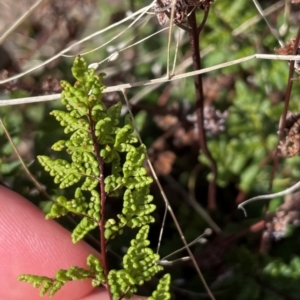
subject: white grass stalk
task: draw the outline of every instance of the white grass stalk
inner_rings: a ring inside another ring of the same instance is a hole
[[[13,24],[0,38],[0,45],[4,42],[7,37],[18,27],[22,24],[31,13],[45,0],[38,0]],[[14,5],[13,2],[12,5]]]
[[[103,91],[105,93],[119,91],[135,87],[146,86],[163,83],[190,77],[200,74],[204,74],[213,71],[229,67],[238,64],[249,61],[253,59],[279,60],[287,61],[294,60],[300,60],[298,55],[285,55],[260,54],[256,54],[248,56],[228,62],[223,63],[210,67],[199,70],[184,73],[172,76],[169,80],[166,76],[159,78],[145,81],[129,83],[108,87]],[[54,94],[52,95],[29,97],[16,99],[0,100],[0,106],[6,106],[23,104],[50,101],[56,100],[60,99],[60,94]],[[8,79],[4,81],[4,82],[8,82]],[[0,81],[0,84],[3,83],[3,81]]]
[[[244,206],[252,202],[259,200],[263,200],[272,199],[277,197],[281,197],[289,194],[294,192],[298,189],[300,188],[300,181],[294,185],[280,192],[270,194],[262,195],[257,196],[249,199],[238,205],[238,209],[242,209],[246,217],[247,215],[246,211],[244,207]]]
[[[141,9],[129,16],[125,18],[120,21],[113,24],[86,37],[71,45],[42,63],[27,70],[21,73],[3,80],[0,80],[0,84],[3,84],[22,77],[23,76],[44,66],[66,53],[76,46],[85,42],[91,39],[96,36],[101,34],[131,19],[135,16],[145,12],[149,10],[153,5],[153,3]]]

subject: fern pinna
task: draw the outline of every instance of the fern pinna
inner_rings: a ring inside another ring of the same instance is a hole
[[[144,145],[137,146],[137,141],[129,115],[126,116],[124,125],[120,126],[121,102],[107,108],[102,100],[102,92],[105,87],[102,82],[103,74],[96,75],[94,68],[89,68],[82,57],[76,57],[72,69],[73,75],[77,80],[73,86],[66,81],[61,82],[63,90],[61,97],[63,104],[68,111],[55,110],[50,113],[56,118],[69,136],[69,140],[60,140],[51,147],[56,151],[65,150],[70,156],[70,161],[59,159],[53,160],[47,156],[38,156],[38,160],[47,172],[53,177],[56,184],[62,189],[75,186],[73,199],[68,199],[62,195],[57,198],[46,218],[56,218],[70,213],[82,216],[81,220],[72,233],[72,241],[75,243],[82,239],[89,231],[98,227],[100,232],[101,260],[92,255],[87,258],[87,269],[76,267],[71,267],[67,270],[58,270],[54,278],[24,274],[20,276],[19,280],[32,283],[34,287],[42,287],[40,292],[41,296],[47,293],[52,296],[68,281],[91,278],[93,287],[104,284],[107,288],[110,299],[131,298],[137,291],[137,287],[151,278],[163,268],[157,264],[160,255],[154,253],[149,246],[148,236],[149,228],[148,224],[155,221],[151,213],[156,209],[152,202],[153,198],[149,193],[149,186],[152,181],[143,166],[146,150]],[[127,252],[123,258],[123,269],[117,270],[110,270],[107,262],[106,251],[106,246],[109,240],[121,233],[124,226],[132,228],[139,228],[136,238],[131,241]],[[115,218],[105,220],[105,203],[112,197],[123,197],[123,207],[121,213],[117,214]],[[170,277],[167,273],[160,280],[156,290],[148,299],[170,299],[169,287],[170,283]],[[108,175],[103,172],[110,166],[111,171]],[[121,153],[126,159],[120,158]]]

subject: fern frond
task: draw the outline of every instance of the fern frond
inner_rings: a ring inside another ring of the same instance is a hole
[[[105,271],[96,257],[90,255],[87,260],[88,270],[72,266],[69,270],[59,270],[54,278],[30,275],[23,275],[18,279],[31,283],[36,287],[43,285],[41,295],[48,293],[51,297],[68,281],[91,278],[93,287],[105,282],[110,289],[114,300],[123,297],[131,298],[136,291],[138,286],[150,279],[163,268],[156,264],[160,257],[149,248],[148,233],[150,227],[146,225],[155,221],[152,214],[155,209],[149,187],[152,181],[143,165],[146,155],[146,149],[145,145],[139,145],[129,115],[125,116],[125,125],[120,124],[122,103],[120,102],[107,108],[101,100],[104,87],[102,80],[103,74],[97,76],[94,69],[89,69],[83,58],[77,57],[74,62],[72,72],[77,81],[72,85],[64,81],[60,82],[63,89],[61,97],[67,111],[56,110],[51,113],[61,125],[68,136],[67,140],[59,140],[51,147],[55,151],[66,151],[71,161],[60,159],[52,159],[46,156],[38,156],[39,162],[52,177],[62,190],[75,185],[76,189],[73,197],[69,199],[60,195],[45,218],[56,218],[71,213],[77,215],[82,218],[72,233],[72,241],[76,243],[92,230],[100,227],[100,235],[105,241],[101,245],[102,254],[105,258],[106,249],[104,245],[118,234],[122,233],[124,227],[140,228],[136,238],[131,241],[131,245],[123,258],[123,270],[110,270],[104,262]],[[113,218],[105,220],[105,207],[101,207],[110,197],[123,197],[123,209]],[[168,284],[165,278],[158,287],[157,294],[162,296],[164,287]]]
[[[171,295],[169,291],[170,287],[171,276],[169,274],[165,274],[159,281],[158,285],[156,289],[152,294],[147,300],[167,300],[171,299]]]
[[[54,177],[54,182],[59,185],[61,189],[69,187],[73,185],[79,181],[84,174],[85,172],[84,168],[79,164],[73,163],[69,163],[68,161],[61,159],[53,160],[46,156],[41,155],[37,157],[40,163],[50,175]]]
[[[53,110],[50,114],[54,116],[55,116],[56,120],[59,121],[61,126],[66,128],[63,130],[66,134],[79,130],[87,131],[89,127],[88,121],[86,119],[73,117],[70,113],[63,111],[57,110]]]
[[[41,296],[45,295],[48,292],[50,297],[54,295],[64,284],[64,282],[60,282],[55,280],[55,279],[43,276],[39,276],[26,274],[24,274],[18,277],[19,282],[20,281],[25,282],[32,284],[34,288],[38,288],[42,286],[40,293]]]
[[[87,217],[84,217],[79,223],[73,231],[71,237],[72,235],[72,241],[73,243],[77,243],[79,241],[90,231],[94,229],[98,226],[98,222],[97,222],[94,220]]]
[[[75,243],[82,239],[87,233],[97,227],[100,220],[100,197],[98,192],[94,190],[91,191],[91,196],[89,202],[83,194],[81,189],[77,188],[75,192],[74,199],[68,200],[65,196],[60,196],[56,199],[56,203],[53,204],[50,211],[46,216],[47,219],[52,218],[56,218],[65,215],[69,212],[83,216],[83,219],[77,225],[73,231],[72,235],[72,239],[73,243]]]
[[[148,239],[147,241],[149,230],[149,226],[143,226],[139,231],[135,239],[131,240],[131,245],[123,258],[123,269],[119,270],[110,270],[108,277],[108,281],[113,295],[113,299],[119,299],[121,296],[131,298],[133,294],[137,292],[137,286],[142,285],[146,281],[150,280],[154,275],[164,268],[156,264],[159,259],[159,255],[154,253],[153,253],[152,249],[148,247],[150,243]]]
[[[43,286],[40,292],[41,297],[47,293],[48,293],[51,298],[63,285],[70,281],[79,280],[84,280],[91,277],[93,286],[99,285],[105,282],[105,277],[103,273],[103,268],[100,264],[99,260],[93,255],[89,255],[87,259],[87,265],[89,266],[89,270],[88,270],[74,266],[66,270],[62,269],[58,270],[54,278],[50,278],[45,276],[40,276],[25,274],[19,276],[17,280],[33,284],[33,288],[38,288],[41,286]]]

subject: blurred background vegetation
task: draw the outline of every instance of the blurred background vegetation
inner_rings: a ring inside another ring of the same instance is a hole
[[[300,289],[300,244],[298,224],[300,220],[300,193],[272,200],[267,210],[265,201],[247,205],[247,218],[237,208],[238,204],[250,197],[267,193],[278,139],[278,123],[282,113],[288,74],[288,63],[284,61],[252,60],[247,62],[204,74],[203,83],[205,98],[205,122],[208,146],[218,166],[217,208],[210,211],[207,196],[211,172],[208,161],[200,151],[194,112],[195,98],[193,77],[160,84],[128,89],[127,93],[141,135],[160,180],[188,241],[195,239],[209,226],[215,232],[203,242],[192,246],[193,252],[216,299],[273,299],[299,299]],[[0,100],[60,93],[60,79],[73,81],[70,70],[75,55],[98,49],[84,56],[89,63],[101,62],[99,70],[106,73],[105,84],[109,86],[163,77],[166,72],[168,30],[163,31],[144,41],[127,49],[123,49],[162,29],[154,14],[145,14],[133,27],[127,28],[132,19],[115,27],[73,48],[67,54],[72,57],[60,57],[33,72],[0,86]],[[45,1],[15,30],[8,36],[0,47],[0,78],[5,79],[39,64],[81,39],[120,21],[150,3],[138,0],[118,1],[76,0]],[[273,54],[278,42],[252,2],[247,0],[232,1],[224,0],[212,4],[208,19],[200,40],[204,68],[257,53]],[[44,186],[52,199],[62,193],[37,162],[36,155],[57,155],[49,149],[55,141],[65,138],[58,123],[48,114],[52,109],[62,107],[59,101],[0,107],[0,115],[18,150],[33,176]],[[0,128],[1,181],[46,211],[52,203],[47,197],[39,192],[25,172],[1,126]],[[260,4],[268,20],[285,43],[295,37],[298,28],[300,4],[291,4],[289,0],[276,1],[260,0]],[[209,299],[190,262],[178,261],[165,269],[172,274],[172,291],[174,299]],[[177,41],[178,49],[175,74],[192,71],[191,52],[188,34],[174,27],[170,52],[171,62],[175,55]],[[280,158],[273,183],[273,191],[281,191],[300,179],[300,157]],[[35,2],[26,0],[13,7],[8,0],[0,2],[1,35]],[[171,218],[167,216],[160,253],[162,257],[181,247],[182,243]],[[156,247],[165,207],[157,187],[154,183],[152,189],[157,207],[156,221],[151,230],[152,246]],[[295,113],[299,112],[300,83],[294,82],[289,109]],[[127,239],[113,241],[111,248],[121,250],[112,253],[114,263],[127,245]],[[104,95],[108,104],[123,100],[123,96],[115,92]],[[109,212],[114,212],[120,207],[118,202],[109,204]],[[68,219],[59,221],[66,227],[72,228],[72,223]],[[115,60],[104,60],[117,51],[121,51]],[[204,12],[199,10],[198,19],[200,24]],[[97,248],[97,243],[91,238],[87,241]],[[171,258],[176,259],[187,254],[183,252]],[[150,294],[146,289],[140,293]],[[151,282],[147,288],[152,289]]]

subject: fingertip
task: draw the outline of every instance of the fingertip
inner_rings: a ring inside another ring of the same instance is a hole
[[[58,269],[67,269],[75,265],[86,269],[86,259],[88,255],[92,253],[97,255],[97,252],[84,242],[80,242],[74,245],[71,240],[70,233],[53,220],[46,220],[42,212],[30,202],[14,192],[2,186],[0,186],[0,264],[0,299],[10,300],[25,299],[41,299],[38,291],[28,284],[17,281],[17,277],[22,274],[32,274],[53,277]],[[77,281],[66,284],[52,299],[77,299],[91,292],[93,289],[90,282],[86,281]]]

